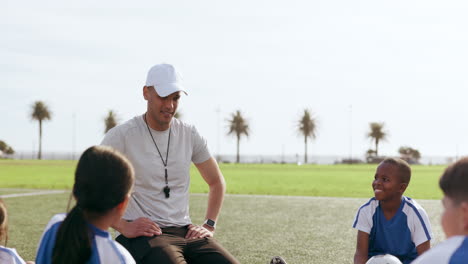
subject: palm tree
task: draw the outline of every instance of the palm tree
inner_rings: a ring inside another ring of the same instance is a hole
[[[0,151],[5,151],[7,149],[8,145],[2,140],[0,140]]]
[[[248,138],[249,134],[249,126],[247,120],[242,117],[241,113],[238,109],[236,112],[231,114],[231,118],[232,119],[228,120],[229,124],[229,130],[228,135],[235,135],[237,139],[237,150],[236,163],[240,163],[240,154],[239,156],[240,150],[240,141],[241,137],[244,133]]]
[[[47,106],[44,102],[40,101],[37,101],[33,103],[32,107],[31,118],[34,120],[38,120],[39,124],[39,142],[38,159],[40,160],[42,157],[42,121],[45,120],[50,120],[52,115]]]
[[[14,154],[14,151],[12,147],[7,144],[2,140],[0,140],[0,155],[2,151],[4,153],[7,155],[11,155]]]
[[[378,156],[378,146],[380,141],[382,141],[386,140],[387,136],[387,134],[384,130],[384,123],[371,122],[369,125],[370,125],[370,131],[367,135],[367,137],[371,139],[371,141],[374,141],[375,145],[375,155]]]
[[[115,112],[111,110],[109,110],[107,117],[106,116],[104,120],[105,122],[105,129],[104,134],[108,132],[109,130],[117,125],[117,118]]]
[[[298,130],[300,134],[304,136],[305,151],[304,154],[304,163],[306,164],[308,159],[307,158],[307,146],[308,138],[312,139],[316,138],[316,120],[308,109],[304,109],[304,113],[302,117],[300,119],[298,123]]]
[[[174,114],[174,116],[175,118],[181,120],[182,116],[183,116],[180,110],[178,111]]]

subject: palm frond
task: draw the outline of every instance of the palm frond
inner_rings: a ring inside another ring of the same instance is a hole
[[[41,101],[37,101],[33,103],[32,107],[31,118],[34,120],[42,121],[43,120],[50,120],[52,115],[52,114],[45,103]]]

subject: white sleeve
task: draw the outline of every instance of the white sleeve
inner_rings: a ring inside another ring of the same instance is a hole
[[[207,144],[207,140],[200,135],[197,129],[193,126],[192,129],[192,134],[193,150],[191,160],[192,158],[193,163],[198,164],[206,161],[211,157],[211,153],[209,151]]]
[[[452,237],[440,243],[433,247],[429,250],[425,252],[410,264],[449,264],[452,257],[456,250],[460,248],[463,242],[464,236],[455,236],[457,237]]]
[[[134,264],[136,263],[132,256],[131,255],[126,248],[125,248],[120,244],[117,242],[115,242],[116,245],[118,249],[124,258],[126,264]]]
[[[427,215],[426,211],[417,203],[414,200],[407,203],[403,209],[404,213],[408,216],[408,227],[411,232],[411,239],[416,246],[418,246],[427,241],[432,239],[433,235],[432,234],[431,225],[429,221],[429,217]]]
[[[412,235],[412,240],[416,246],[418,246],[423,243],[433,238],[431,227],[428,216],[424,209],[420,206],[416,206],[415,211],[414,209],[414,214],[412,214],[412,227],[410,227],[410,228]]]
[[[371,208],[370,204],[366,206],[361,206],[359,210],[357,211],[353,224],[353,228],[357,229],[366,233],[370,234],[373,224],[372,219]]]
[[[18,254],[15,248],[7,248],[0,246],[0,263],[3,264],[25,264],[25,262]]]
[[[121,129],[120,131],[119,127],[114,127],[107,132],[104,138],[101,143],[101,145],[109,146],[117,150],[122,153],[125,153],[125,148],[124,139],[122,136]]]

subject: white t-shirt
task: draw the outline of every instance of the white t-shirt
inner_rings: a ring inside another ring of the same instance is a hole
[[[14,248],[9,248],[1,246],[0,247],[0,263],[3,264],[25,264],[25,262],[18,254]]]
[[[140,115],[108,131],[101,144],[113,147],[125,155],[131,162],[135,170],[135,182],[132,197],[123,218],[127,220],[134,220],[140,217],[147,217],[162,227],[177,226],[184,226],[190,224],[189,207],[190,167],[192,162],[196,164],[206,161],[211,157],[206,141],[198,132],[194,126],[182,122],[174,118],[171,123],[170,129],[163,131],[150,130],[160,152],[160,155],[152,139],[142,115]],[[165,180],[165,168],[161,158],[166,162],[167,148],[169,133],[171,133],[167,162],[168,184],[170,191],[170,197],[166,198],[163,190],[166,185]]]
[[[432,248],[428,251],[424,253],[414,261],[410,264],[464,264],[468,263],[468,236],[454,236],[438,244]]]

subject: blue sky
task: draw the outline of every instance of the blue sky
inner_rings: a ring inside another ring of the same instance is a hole
[[[229,114],[239,109],[250,122],[251,136],[241,141],[241,154],[294,155],[303,153],[303,139],[296,133],[296,123],[305,108],[311,109],[318,121],[317,137],[309,146],[309,155],[336,155],[361,157],[372,144],[365,136],[370,122],[384,122],[389,135],[388,140],[381,143],[380,153],[395,156],[400,146],[407,145],[420,150],[423,155],[468,155],[468,74],[468,29],[467,4],[463,1],[357,1],[335,0],[303,1],[132,1],[0,1],[0,30],[2,37],[0,44],[0,110],[2,114],[0,137],[18,151],[36,150],[38,146],[38,124],[29,118],[31,104],[37,100],[45,100],[53,113],[53,120],[44,124],[43,151],[80,151],[101,141],[104,129],[103,120],[108,110],[116,110],[121,122],[145,112],[145,104],[141,92],[147,70],[154,64],[163,62],[175,64],[182,74],[190,95],[183,98],[180,107],[184,121],[195,124],[208,141],[213,153],[235,154],[235,139],[226,135]]]

